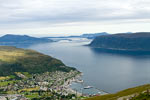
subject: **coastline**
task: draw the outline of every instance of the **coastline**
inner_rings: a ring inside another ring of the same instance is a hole
[[[109,94],[109,93],[103,90],[101,90],[92,86],[90,87],[92,88],[88,88],[86,89],[85,87],[89,86],[87,85],[83,82],[84,81],[80,79],[83,74],[84,73],[81,73],[76,76],[72,78],[65,82],[64,86],[65,86],[67,92],[69,93],[76,94],[78,96],[83,96],[88,97],[98,95],[104,95]],[[71,85],[75,85],[75,88],[72,88]],[[80,85],[76,87],[77,86],[74,84]],[[67,84],[68,83],[70,84]]]

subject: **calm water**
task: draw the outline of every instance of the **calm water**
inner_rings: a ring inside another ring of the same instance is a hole
[[[85,83],[85,84],[96,87],[96,88],[104,90],[108,92],[112,93],[128,88],[144,84],[150,83],[150,57],[148,56],[134,56],[122,55],[106,53],[98,52],[98,50],[95,50],[89,47],[83,45],[87,44],[91,41],[87,40],[74,39],[73,41],[69,41],[65,40],[58,42],[53,43],[49,43],[34,45],[33,45],[28,48],[36,50],[45,54],[50,55],[59,59],[63,61],[66,65],[74,67],[83,72],[83,79]]]

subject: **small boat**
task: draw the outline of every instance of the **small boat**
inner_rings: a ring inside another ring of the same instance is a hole
[[[88,86],[84,87],[84,89],[89,89],[94,87],[92,86]]]

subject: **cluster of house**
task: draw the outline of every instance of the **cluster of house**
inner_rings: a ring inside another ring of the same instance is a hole
[[[70,85],[70,80],[75,77],[78,72],[77,71],[65,72],[58,71],[56,72],[48,72],[41,74],[35,74],[28,78],[23,75],[24,74],[18,73],[17,74],[18,76],[22,78],[22,80],[17,81],[8,85],[9,86],[1,87],[2,88],[6,91],[19,91],[23,89],[39,87],[39,90],[48,91],[48,90],[57,92],[57,93],[61,92],[59,93],[63,95],[68,95],[69,93],[70,92],[66,91],[68,87],[69,83]],[[24,96],[18,95],[1,95],[0,98],[0,100],[27,100],[27,98],[22,97]]]
[[[15,95],[1,95],[0,93],[0,100],[29,100],[21,95],[13,94]]]

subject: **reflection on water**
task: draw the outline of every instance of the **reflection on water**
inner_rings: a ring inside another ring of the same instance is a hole
[[[45,54],[50,55],[59,59],[63,61],[66,65],[74,67],[83,72],[83,79],[86,85],[93,86],[101,90],[105,90],[105,91],[113,93],[124,89],[136,86],[145,84],[150,83],[150,57],[149,55],[139,56],[133,56],[111,53],[102,52],[96,49],[91,49],[91,48],[87,46],[82,46],[89,43],[91,41],[83,40],[78,40],[80,41],[74,40],[76,41],[64,41],[51,43],[47,43],[43,44],[33,45],[29,47],[28,48],[36,50]]]
[[[90,47],[92,51],[93,49],[94,52],[101,53],[107,53],[105,54],[109,53],[108,54],[120,55],[125,56],[129,56],[141,58],[141,57],[144,58],[147,56],[149,57],[150,55],[150,51],[129,51],[125,50],[127,51],[123,50],[122,51],[120,50],[113,50],[109,49],[97,48]]]

